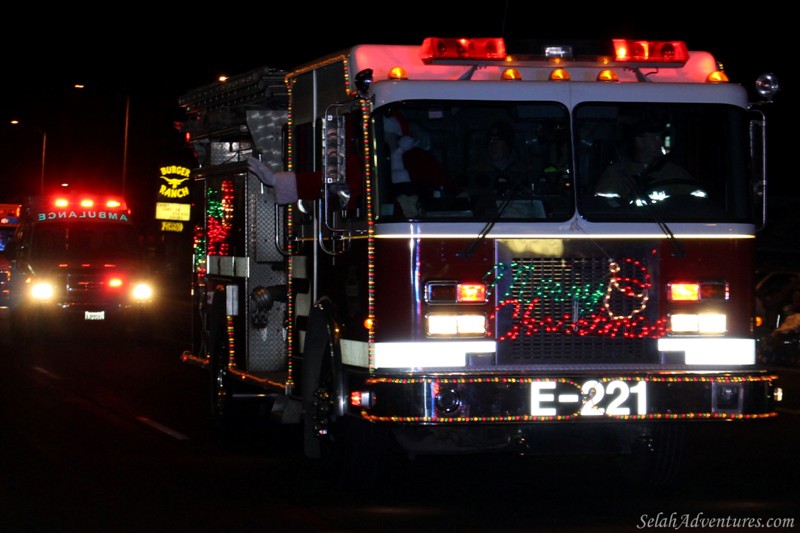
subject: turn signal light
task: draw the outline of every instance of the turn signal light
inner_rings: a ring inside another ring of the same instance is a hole
[[[677,302],[682,301],[687,302],[705,300],[725,300],[729,299],[729,290],[727,282],[723,281],[706,281],[702,282],[673,282],[668,285],[668,296],[670,301]]]

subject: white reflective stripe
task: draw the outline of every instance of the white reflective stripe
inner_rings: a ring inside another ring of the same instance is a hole
[[[660,338],[658,342],[658,350],[664,352],[684,352],[685,364],[690,365],[751,365],[756,363],[755,348],[755,339],[721,338]]]
[[[343,364],[351,365],[366,368],[369,366],[369,344],[366,342],[343,339],[340,342],[340,346]]]
[[[307,256],[292,256],[288,259],[292,262],[292,277],[295,279],[308,279],[307,270]]]
[[[250,257],[235,257],[233,266],[234,270],[234,276],[236,277],[249,278],[250,266]]]
[[[374,368],[410,368],[433,367],[465,367],[468,353],[496,353],[496,342],[488,341],[439,341],[374,343]]]
[[[657,224],[640,221],[633,223],[596,223],[588,222],[577,216],[570,221],[563,222],[517,221],[498,221],[486,237],[498,239],[593,239],[669,239]],[[374,237],[378,239],[433,238],[444,239],[478,235],[486,224],[474,223],[438,221],[433,222],[399,223],[376,223]],[[712,222],[695,223],[670,222],[669,226],[676,239],[754,239],[755,229],[754,225]]]
[[[249,258],[245,256],[225,256],[209,255],[206,260],[207,270],[208,274],[215,275],[221,275],[235,277],[249,277]]]
[[[238,310],[239,308],[238,289],[236,285],[228,285],[224,288],[226,289],[226,314],[229,316],[238,316],[239,314]]]
[[[295,315],[300,316],[307,317],[310,313],[311,305],[311,301],[309,293],[297,293],[296,297],[295,306]]]

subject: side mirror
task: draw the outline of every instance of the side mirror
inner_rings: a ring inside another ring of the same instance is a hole
[[[765,73],[758,77],[755,83],[755,87],[758,94],[765,102],[772,102],[780,87],[777,77],[771,73]]]

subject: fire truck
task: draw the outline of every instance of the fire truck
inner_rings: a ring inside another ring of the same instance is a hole
[[[9,279],[6,285],[8,310],[3,324],[17,340],[25,342],[76,331],[86,331],[81,325],[99,332],[131,334],[138,339],[147,338],[152,328],[153,277],[137,230],[131,219],[131,212],[125,200],[116,195],[70,192],[31,196],[22,204],[19,225],[13,238],[6,246],[4,254],[9,263]]]
[[[266,402],[274,422],[302,424],[303,449],[308,458],[334,458],[360,472],[378,472],[389,454],[605,452],[631,458],[640,480],[655,484],[672,481],[684,454],[687,433],[698,424],[744,423],[773,418],[782,395],[777,375],[757,364],[753,333],[755,233],[763,226],[766,176],[765,106],[778,86],[773,74],[758,78],[759,102],[751,103],[745,88],[730,81],[710,52],[690,51],[684,42],[614,39],[594,52],[564,44],[513,52],[502,38],[428,38],[420,45],[359,45],[287,71],[263,67],[188,92],[178,100],[187,120],[177,125],[197,157],[192,174],[198,217],[195,222],[192,341],[180,360],[209,370],[213,419],[224,429],[254,400]],[[646,162],[637,152],[646,136],[655,148]]]

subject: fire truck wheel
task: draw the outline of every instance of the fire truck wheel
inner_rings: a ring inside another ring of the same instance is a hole
[[[234,410],[231,397],[232,395],[232,385],[228,376],[227,368],[221,361],[214,361],[211,378],[212,379],[211,390],[211,409],[215,427],[219,431],[227,432],[232,424],[233,414]]]
[[[676,423],[666,423],[654,425],[633,438],[631,453],[626,459],[623,471],[625,476],[634,486],[659,487],[668,487],[673,485],[678,481],[681,474],[685,456],[687,433],[685,425]]]
[[[334,455],[334,445],[336,438],[336,421],[341,409],[341,400],[343,392],[341,362],[341,355],[335,350],[331,340],[331,316],[324,304],[315,306],[309,314],[303,356],[302,383],[301,388],[303,408],[303,431],[305,455],[310,458],[332,459]]]
[[[339,437],[336,450],[336,467],[337,483],[340,489],[345,490],[355,487],[377,489],[379,485],[378,481],[382,478],[381,474],[385,472],[390,455],[390,438],[388,430],[380,424],[375,424],[349,417],[344,417],[339,423]]]
[[[234,385],[229,375],[228,368],[228,345],[225,330],[225,311],[224,294],[214,294],[211,316],[209,318],[209,334],[207,340],[211,364],[211,385],[210,389],[211,411],[215,428],[224,435],[232,428],[236,412],[233,398],[234,392]]]

